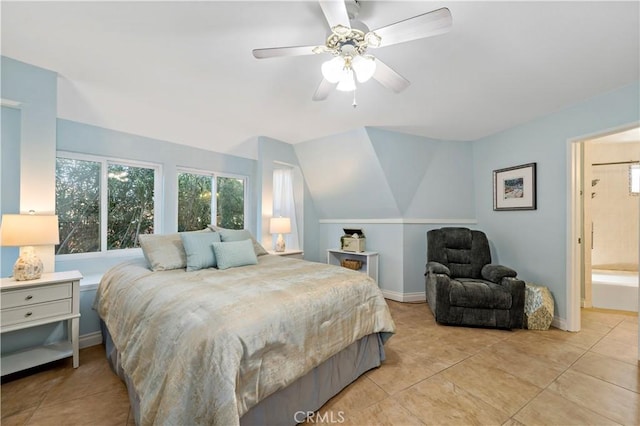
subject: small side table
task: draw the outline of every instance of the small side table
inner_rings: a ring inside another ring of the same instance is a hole
[[[378,279],[379,265],[379,253],[366,251],[364,252],[350,252],[337,249],[327,249],[327,263],[340,266],[343,259],[352,259],[361,261],[363,266],[360,271],[373,278],[377,285],[379,283]]]
[[[1,375],[6,375],[42,364],[72,356],[74,369],[79,366],[79,284],[82,276],[77,270],[68,272],[44,273],[40,279],[24,281],[17,281],[12,278],[2,278],[0,285],[1,296],[0,321],[0,333],[4,333],[29,328],[60,321],[67,321],[68,333],[68,340],[56,343],[39,346],[2,355],[1,360]]]

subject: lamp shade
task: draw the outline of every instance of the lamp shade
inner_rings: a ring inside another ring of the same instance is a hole
[[[323,63],[321,67],[321,71],[325,79],[331,83],[338,83],[342,77],[344,73],[345,63],[343,57],[337,56],[330,60]]]
[[[363,83],[369,80],[375,73],[376,67],[375,57],[368,55],[359,55],[353,58],[352,63],[353,70],[355,71],[358,82]]]
[[[7,214],[2,216],[2,222],[0,226],[0,246],[25,246],[48,245],[54,245],[59,243],[58,215]]]
[[[291,233],[291,223],[290,218],[286,217],[275,217],[270,219],[270,233],[274,234]]]
[[[336,86],[336,90],[340,91],[347,92],[355,91],[356,89],[353,70],[349,69],[344,72],[342,77]]]

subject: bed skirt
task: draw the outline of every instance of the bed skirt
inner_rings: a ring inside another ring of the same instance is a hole
[[[259,425],[294,425],[305,421],[307,417],[320,408],[330,399],[368,370],[378,367],[384,359],[384,350],[382,338],[376,333],[364,337],[330,358],[285,388],[280,390],[266,398],[253,407],[239,419],[242,426]],[[128,391],[131,408],[137,425],[140,419],[139,406],[139,398],[129,378],[121,368],[119,354],[104,323],[101,321],[102,333],[108,360],[112,369],[125,383]]]

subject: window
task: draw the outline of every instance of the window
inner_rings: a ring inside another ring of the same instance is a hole
[[[60,243],[56,248],[56,254],[73,254],[99,252],[134,248],[138,247],[138,235],[153,233],[159,223],[158,215],[161,195],[159,189],[160,177],[160,167],[152,164],[139,163],[74,154],[59,153],[56,162],[56,211],[59,217]]]
[[[230,229],[243,229],[245,217],[246,177],[222,175],[210,172],[203,172],[187,170],[178,173],[178,231],[190,231],[203,229],[209,224],[214,223],[218,226]],[[212,197],[215,192],[216,196]]]
[[[59,225],[60,243],[56,248],[56,254],[84,253],[100,251],[101,246],[100,239],[100,172],[101,166],[100,162],[78,160],[58,157],[56,161],[56,211],[59,217]]]
[[[629,166],[629,187],[631,195],[640,195],[640,164],[633,164]]]
[[[294,191],[295,180],[293,168],[275,168],[273,172],[273,217],[289,217],[291,225],[291,232],[283,236],[284,238],[286,247],[290,249],[299,249],[300,246],[297,222],[297,212]]]

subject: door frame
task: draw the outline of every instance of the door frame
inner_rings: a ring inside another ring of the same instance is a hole
[[[582,147],[583,143],[589,140],[632,129],[640,126],[640,122],[636,121],[628,124],[569,139],[567,141],[567,202],[566,276],[568,285],[566,291],[566,309],[567,315],[565,329],[569,331],[579,331],[581,327],[580,321],[581,285],[583,278],[584,265],[582,260],[585,247],[584,242],[582,216],[584,187],[583,170],[585,166]],[[640,343],[640,330],[638,338]]]

